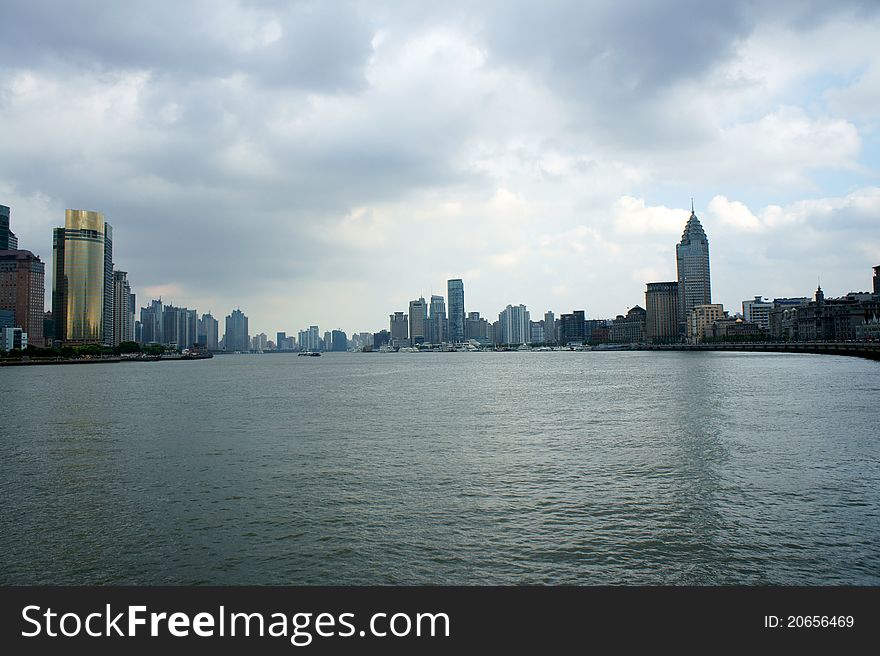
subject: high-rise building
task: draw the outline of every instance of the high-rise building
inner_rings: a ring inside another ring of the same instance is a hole
[[[466,340],[476,340],[484,343],[489,341],[489,325],[487,320],[480,317],[480,312],[471,312],[467,314],[466,325]]]
[[[163,305],[161,299],[158,300],[152,300],[148,307],[141,308],[140,315],[141,332],[140,341],[141,344],[165,344],[163,333]]]
[[[53,315],[55,319],[55,338],[64,343],[106,343],[112,338],[113,320],[112,229],[100,212],[67,209],[65,213],[65,228],[55,228],[53,236]]]
[[[691,312],[695,306],[711,304],[711,295],[709,249],[707,236],[691,205],[693,210],[686,224],[681,240],[676,248],[679,302],[679,332],[684,333]]]
[[[0,204],[0,251],[7,250],[18,250],[18,242],[17,238],[10,228],[10,208]]]
[[[543,320],[536,322],[530,322],[530,342],[533,344],[542,344],[545,342],[544,327]]]
[[[16,349],[24,351],[28,346],[28,334],[19,327],[2,327],[0,330],[0,350],[9,351]]]
[[[226,351],[249,351],[248,318],[238,309],[234,309],[231,314],[226,317],[225,324],[225,333],[224,338]]]
[[[440,344],[449,341],[448,336],[448,323],[446,313],[445,300],[443,296],[436,295],[432,295],[430,302],[430,315],[426,332],[426,341],[433,344]]]
[[[373,334],[373,350],[378,351],[384,346],[389,344],[391,340],[391,335],[389,331],[383,329]]]
[[[460,343],[466,341],[466,319],[463,281],[460,279],[450,279],[447,283],[447,288],[449,303],[448,332],[448,341],[455,343]]]
[[[548,310],[544,316],[544,341],[548,344],[555,344],[557,341],[555,316],[553,312]]]
[[[530,329],[530,316],[525,305],[520,304],[516,306],[508,305],[499,315],[499,319],[501,335],[499,343],[511,345],[516,345],[529,343],[531,338]]]
[[[163,309],[163,344],[180,349],[188,349],[198,343],[198,319],[196,310],[166,305]]]
[[[348,340],[345,332],[339,329],[331,331],[331,337],[328,349],[332,351],[347,351],[348,345]]]
[[[650,343],[678,341],[680,335],[679,326],[679,293],[677,281],[647,283],[646,298],[646,315],[645,338]]]
[[[425,342],[426,336],[427,312],[427,305],[424,298],[420,298],[409,302],[409,328],[410,332],[409,336],[411,345],[414,346]]]
[[[23,250],[0,250],[0,311],[10,312],[12,316],[12,327],[19,327],[27,334],[29,342],[36,346],[43,346],[43,338],[45,265],[39,258],[29,251]]]
[[[743,312],[743,317],[746,322],[754,322],[764,330],[769,330],[769,315],[774,306],[773,301],[764,298],[760,296],[755,296],[753,300],[745,300],[742,302]]]
[[[276,332],[276,350],[287,350],[287,340],[286,331],[282,332]]]
[[[559,328],[557,337],[558,343],[563,345],[576,344],[582,344],[590,339],[590,335],[587,332],[587,326],[584,310],[575,310],[569,314],[561,314],[559,321]]]
[[[217,320],[213,317],[211,313],[203,314],[199,322],[199,344],[202,344],[207,350],[212,351],[218,350],[218,342],[219,324]]]
[[[873,267],[873,291],[874,295],[880,295],[880,265],[878,265]]]
[[[398,347],[408,345],[409,335],[408,315],[403,312],[395,312],[389,316],[390,325],[389,329],[392,346]]]
[[[121,342],[134,341],[134,316],[131,305],[131,299],[132,295],[130,285],[127,279],[127,272],[114,270],[113,275],[113,326],[111,344],[117,347]]]

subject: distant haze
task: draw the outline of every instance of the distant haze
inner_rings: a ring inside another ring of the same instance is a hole
[[[484,2],[478,3],[328,2],[50,2],[6,0],[0,25],[0,203],[12,207],[11,224],[21,247],[41,255],[51,273],[51,228],[63,225],[65,207],[101,211],[114,229],[114,260],[128,274],[141,307],[154,297],[220,317],[239,307],[250,317],[250,333],[294,332],[311,324],[353,331],[387,329],[389,315],[420,295],[445,294],[447,278],[464,279],[466,309],[494,318],[507,303],[525,303],[534,316],[585,308],[588,317],[612,317],[644,301],[645,282],[675,279],[675,250],[693,201],[710,241],[713,300],[736,312],[746,297],[811,295],[819,278],[829,297],[870,288],[871,267],[880,259],[880,2]]]

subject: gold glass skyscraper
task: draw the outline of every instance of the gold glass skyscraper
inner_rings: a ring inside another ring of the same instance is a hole
[[[55,323],[55,338],[65,343],[111,343],[113,322],[112,265],[112,228],[105,221],[102,213],[83,210],[69,210],[65,211],[65,227],[54,229],[53,246],[53,316]]]

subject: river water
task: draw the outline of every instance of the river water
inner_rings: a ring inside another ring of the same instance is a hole
[[[0,370],[0,584],[880,584],[880,363],[855,358],[786,354],[627,352],[505,353],[331,354],[309,359],[287,354],[225,355],[206,361],[8,368]]]

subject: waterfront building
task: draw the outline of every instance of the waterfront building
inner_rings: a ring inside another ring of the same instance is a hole
[[[571,313],[560,315],[557,339],[559,344],[564,345],[580,345],[590,340],[590,335],[587,334],[587,323],[584,310],[575,310]]]
[[[878,265],[873,267],[873,294],[876,296],[880,296],[880,265]]]
[[[609,337],[611,342],[620,343],[639,343],[645,340],[646,310],[637,305],[627,312],[626,316],[620,315],[614,320],[610,329]]]
[[[392,347],[409,346],[409,330],[408,315],[403,312],[394,312],[390,317],[390,340]]]
[[[872,295],[852,293],[840,298],[826,299],[821,287],[818,287],[813,300],[805,304],[781,306],[772,310],[770,316],[770,338],[785,341],[846,341],[858,339],[859,333],[864,333],[864,328],[858,328],[872,321],[875,316],[880,315],[880,299]]]
[[[420,297],[419,299],[410,301],[409,306],[409,332],[410,345],[414,346],[426,342],[427,318],[427,305],[424,298]]]
[[[543,320],[536,322],[530,322],[530,343],[535,344],[542,344],[545,342],[544,327]]]
[[[764,330],[769,330],[769,321],[770,311],[774,308],[774,303],[770,299],[766,299],[760,296],[755,296],[753,300],[744,300],[742,303],[744,320],[748,322],[753,322],[757,324]]]
[[[447,283],[447,289],[449,301],[448,340],[453,343],[462,343],[467,339],[466,328],[466,318],[463,281],[460,279],[450,279]]]
[[[152,300],[149,306],[142,308],[140,312],[141,333],[140,344],[164,344],[163,331],[163,305],[161,299],[157,300]]]
[[[688,339],[691,343],[697,343],[702,341],[707,337],[712,337],[712,325],[716,322],[726,317],[722,304],[701,304],[694,307],[689,314],[687,335]]]
[[[677,282],[654,282],[647,283],[646,298],[646,314],[645,337],[648,342],[655,343],[663,343],[679,341],[679,294]]]
[[[241,351],[249,351],[248,318],[238,308],[225,318],[225,350],[230,352]]]
[[[300,350],[314,352],[321,350],[321,340],[319,334],[319,328],[316,324],[305,330],[298,331],[298,342]]]
[[[199,321],[198,330],[198,343],[210,351],[215,351],[219,349],[218,339],[219,327],[219,323],[210,312],[202,315]]]
[[[261,351],[265,351],[268,347],[268,337],[265,333],[261,333],[254,336],[252,342],[252,350]]]
[[[679,302],[679,316],[680,332],[684,332],[685,325],[689,319],[692,309],[698,305],[711,305],[711,293],[709,251],[708,239],[704,230],[693,209],[692,204],[692,212],[686,224],[681,240],[676,247]]]
[[[163,344],[170,347],[181,349],[188,349],[198,342],[198,320],[196,311],[170,305],[164,305],[162,315],[162,328]]]
[[[112,337],[113,323],[112,227],[105,221],[102,213],[91,211],[66,209],[65,214],[65,227],[53,230],[53,264],[52,309],[55,320],[55,338],[65,344],[106,343]]]
[[[432,295],[430,299],[430,314],[427,326],[426,335],[426,342],[434,344],[440,344],[449,341],[448,336],[448,325],[446,313],[445,301],[443,296],[436,295]]]
[[[16,235],[10,230],[10,208],[0,204],[0,251],[9,250],[18,250],[18,241]]]
[[[280,331],[276,333],[276,350],[286,350],[287,341],[286,331],[282,332]]]
[[[373,351],[379,351],[382,346],[389,345],[391,340],[391,333],[384,329],[373,334]]]
[[[500,344],[517,345],[526,344],[530,342],[530,315],[525,305],[521,304],[515,306],[509,305],[499,314],[500,334]]]
[[[14,317],[14,312],[11,310],[4,310],[0,309],[0,328],[13,327],[15,326]]]
[[[556,325],[556,321],[554,313],[548,310],[544,316],[544,341],[548,344],[554,344],[557,342]]]
[[[43,345],[43,339],[45,272],[45,266],[39,257],[26,250],[0,250],[0,310],[11,313],[10,327],[18,326],[28,335],[29,343],[39,346]]]
[[[707,335],[719,340],[728,341],[741,341],[758,339],[763,336],[766,337],[766,331],[756,322],[744,320],[743,318],[735,318],[729,317],[715,321],[712,326],[710,336],[707,331]]]
[[[485,318],[481,318],[479,312],[471,312],[467,314],[466,325],[466,329],[465,336],[466,340],[475,340],[484,343],[489,342],[489,326],[488,322]]]
[[[4,327],[0,329],[0,350],[9,351],[16,349],[24,351],[28,346],[28,334],[23,331],[21,327]]]
[[[331,351],[347,351],[348,347],[348,341],[346,333],[343,331],[338,329],[336,330],[332,330],[330,339],[327,348]]]
[[[113,270],[113,302],[112,306],[113,318],[113,329],[110,343],[117,347],[120,343],[134,340],[134,309],[131,304],[133,295],[125,271]]]

